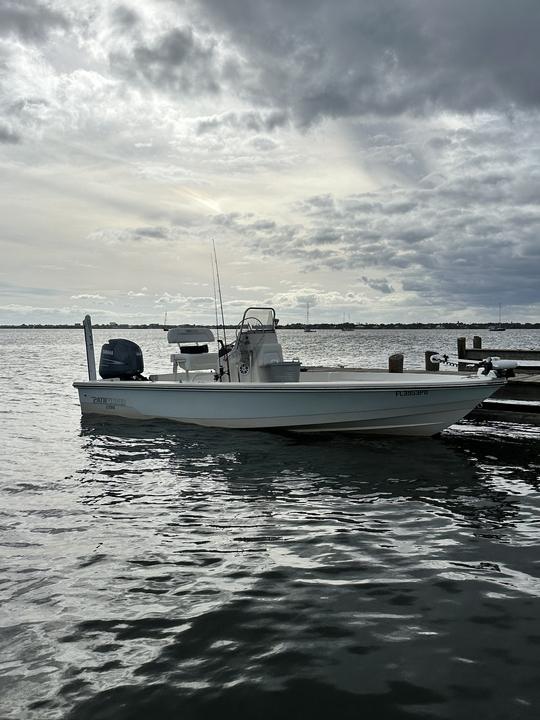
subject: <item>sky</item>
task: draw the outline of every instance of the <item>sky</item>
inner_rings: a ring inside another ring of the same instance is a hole
[[[0,19],[0,323],[72,323],[90,313],[95,322],[161,322],[210,323],[215,316],[211,247],[215,240],[226,321],[236,323],[247,305],[274,305],[282,323],[304,321],[308,302],[311,322],[390,322],[497,321],[500,303],[503,321],[540,322],[540,2],[536,0],[141,0],[1,0]]]

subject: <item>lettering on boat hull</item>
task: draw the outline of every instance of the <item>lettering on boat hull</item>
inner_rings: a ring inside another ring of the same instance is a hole
[[[98,396],[92,398],[92,404],[98,405],[103,409],[112,411],[117,409],[118,407],[122,407],[126,406],[126,400],[121,398],[114,398],[108,397]]]
[[[427,396],[429,393],[429,391],[424,389],[420,389],[416,390],[399,390],[395,391],[395,395],[400,397],[421,396]]]

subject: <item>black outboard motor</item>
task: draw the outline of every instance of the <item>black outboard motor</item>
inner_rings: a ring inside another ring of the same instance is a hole
[[[108,343],[104,344],[101,351],[99,367],[99,373],[103,379],[119,378],[121,380],[145,380],[141,374],[144,369],[143,356],[141,348],[135,343],[129,340],[123,339],[110,339]]]

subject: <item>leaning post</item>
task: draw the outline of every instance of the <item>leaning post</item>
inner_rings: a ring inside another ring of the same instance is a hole
[[[473,348],[476,349],[481,349],[482,347],[482,338],[479,336],[473,336]]]
[[[85,339],[86,352],[88,372],[89,381],[93,381],[97,379],[96,373],[95,358],[92,328],[92,324],[90,315],[86,315],[84,319],[83,324]]]

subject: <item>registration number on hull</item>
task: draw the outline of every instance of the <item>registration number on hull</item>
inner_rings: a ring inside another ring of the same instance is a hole
[[[400,397],[421,396],[427,396],[430,392],[427,390],[399,390],[395,391],[395,395]]]

